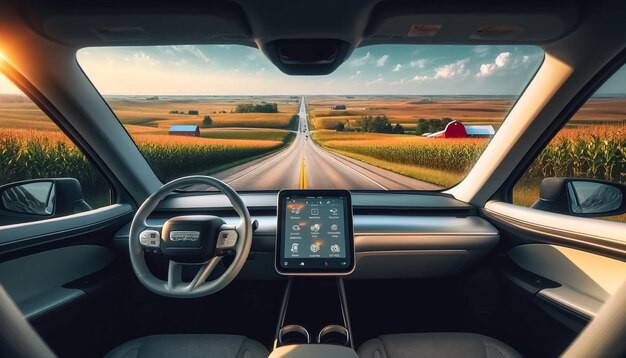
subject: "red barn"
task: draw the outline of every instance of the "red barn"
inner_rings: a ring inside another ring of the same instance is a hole
[[[172,125],[169,129],[169,135],[184,136],[192,136],[196,137],[200,136],[200,131],[198,126],[196,125]]]
[[[423,135],[432,138],[469,138],[467,137],[476,138],[488,138],[492,137],[496,133],[491,125],[484,125],[464,126],[461,122],[457,121],[452,121],[446,125],[446,128],[442,131],[434,133]]]

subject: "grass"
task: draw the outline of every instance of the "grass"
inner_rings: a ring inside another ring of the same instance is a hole
[[[283,96],[262,98],[258,97],[222,97],[218,98],[174,97],[163,97],[156,101],[148,101],[143,97],[130,98],[109,96],[105,98],[117,116],[124,125],[133,125],[157,127],[166,130],[172,125],[183,124],[201,125],[205,115],[209,115],[213,120],[213,127],[241,127],[287,129],[291,128],[293,115],[298,109],[298,100],[288,98]],[[231,113],[237,105],[243,102],[248,103],[259,103],[263,101],[278,103],[280,113]],[[199,115],[177,114],[170,114],[174,110],[186,113],[190,110],[197,110]]]
[[[459,173],[463,176],[473,165],[482,152],[487,143],[486,139],[470,139],[472,138],[439,140],[411,135],[400,135],[354,132],[316,131],[313,135],[313,139],[323,147],[332,150],[351,153],[386,162],[419,168],[428,168],[439,171]],[[450,181],[431,182],[443,186]],[[413,177],[420,176],[414,173],[420,170],[415,168]]]
[[[464,178],[464,174],[460,173],[455,173],[431,168],[412,165],[401,164],[374,158],[368,156],[346,151],[338,150],[333,151],[378,167],[388,170],[416,179],[424,181],[438,185],[444,188],[452,186],[458,183]]]
[[[229,129],[201,129],[201,137],[206,138],[226,139],[247,140],[258,140],[281,141],[285,141],[287,137],[292,132],[285,130],[263,129],[235,128]]]

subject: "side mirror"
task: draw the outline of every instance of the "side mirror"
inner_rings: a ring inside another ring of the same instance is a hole
[[[585,217],[594,217],[618,215],[626,212],[626,186],[621,184],[601,180],[557,177],[551,177],[543,179],[540,188],[540,199],[531,207],[536,209],[569,215]]]
[[[77,180],[72,178],[56,178],[52,179],[39,179],[22,181],[0,186],[0,225],[4,225],[16,223],[34,221],[49,218],[59,217],[91,210],[90,206],[83,200],[82,188]]]

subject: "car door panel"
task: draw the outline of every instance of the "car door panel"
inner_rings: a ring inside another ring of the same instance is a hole
[[[25,316],[29,319],[35,318],[55,308],[67,304],[85,294],[82,290],[63,287],[67,284],[103,269],[115,261],[116,255],[113,250],[107,247],[95,245],[77,245],[50,250],[0,263],[0,281],[9,294]]]
[[[519,346],[528,348],[523,353],[529,356],[546,357],[559,356],[573,340],[595,316],[599,309],[626,279],[626,241],[623,232],[623,224],[546,212],[497,201],[489,201],[481,214],[500,230],[501,239],[499,269],[502,279],[510,321],[518,323],[510,327],[513,341],[517,340]]]
[[[601,306],[615,292],[626,279],[626,262],[621,261],[595,254],[557,245],[543,244],[527,244],[514,247],[508,253],[509,257],[518,265],[524,269],[540,276],[559,283],[560,287],[543,288],[536,294],[540,297],[551,301],[590,319],[594,317]]]
[[[88,212],[37,222],[0,227],[0,282],[30,322],[58,356],[77,357],[91,356],[95,352],[102,354],[119,342],[122,330],[114,325],[119,321],[119,308],[124,298],[125,286],[130,276],[126,275],[129,269],[125,260],[119,258],[119,253],[114,249],[113,240],[114,233],[132,218],[132,205],[118,204]]]

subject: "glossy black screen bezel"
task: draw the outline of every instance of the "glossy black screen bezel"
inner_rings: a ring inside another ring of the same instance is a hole
[[[291,189],[287,190],[282,190],[278,193],[277,214],[276,240],[275,245],[275,268],[278,273],[284,275],[347,275],[354,271],[355,263],[354,237],[353,222],[353,212],[351,196],[349,190],[331,189],[322,190],[296,189]],[[314,196],[337,197],[344,198],[345,208],[344,216],[346,247],[346,258],[307,258],[301,260],[309,262],[335,262],[347,260],[347,267],[330,267],[326,268],[320,267],[307,268],[293,267],[283,267],[281,264],[283,260],[284,226],[286,212],[285,208],[286,202],[286,197],[291,197],[294,196]]]

